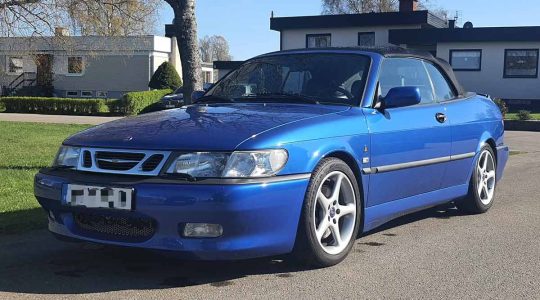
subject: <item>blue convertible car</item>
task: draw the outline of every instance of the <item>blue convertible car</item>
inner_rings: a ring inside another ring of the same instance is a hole
[[[49,230],[60,238],[126,246],[175,251],[196,259],[240,259],[290,253],[310,265],[327,266],[341,262],[351,249],[357,236],[401,215],[450,202],[466,213],[484,213],[492,206],[497,182],[502,176],[509,152],[504,143],[504,125],[500,111],[490,99],[463,90],[447,63],[430,55],[397,49],[344,49],[290,50],[263,55],[246,62],[205,93],[193,93],[197,103],[182,108],[123,119],[89,129],[68,138],[61,147],[52,167],[41,170],[35,177],[35,195],[49,215]]]

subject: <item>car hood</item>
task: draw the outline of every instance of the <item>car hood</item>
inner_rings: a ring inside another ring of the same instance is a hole
[[[126,149],[169,150],[223,151],[234,150],[239,144],[260,133],[290,123],[323,116],[348,110],[347,106],[333,106],[304,104],[243,104],[197,105],[122,119],[91,128],[74,135],[67,139],[63,144],[74,146]]]

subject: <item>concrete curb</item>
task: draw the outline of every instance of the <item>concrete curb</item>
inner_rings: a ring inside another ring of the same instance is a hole
[[[533,131],[540,132],[540,121],[533,121],[511,120],[505,120],[504,122],[505,126],[505,130],[512,131]]]

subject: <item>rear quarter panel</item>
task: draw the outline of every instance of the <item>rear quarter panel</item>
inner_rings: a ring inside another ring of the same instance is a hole
[[[452,144],[451,155],[458,155],[468,153],[473,153],[477,154],[484,144],[489,141],[493,143],[495,147],[504,145],[504,126],[502,114],[496,105],[490,99],[477,95],[473,95],[467,98],[451,101],[445,103],[445,109],[449,124],[451,126]],[[442,188],[468,183],[476,156],[471,158],[460,160],[450,161]]]

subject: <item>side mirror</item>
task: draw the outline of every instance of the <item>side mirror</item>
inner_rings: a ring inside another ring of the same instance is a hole
[[[383,99],[381,99],[380,106],[381,109],[394,108],[410,106],[416,105],[421,102],[421,97],[420,90],[418,87],[407,86],[403,87],[396,87],[391,89]]]
[[[192,101],[193,102],[203,97],[206,92],[207,91],[195,91],[193,92],[191,97]]]

